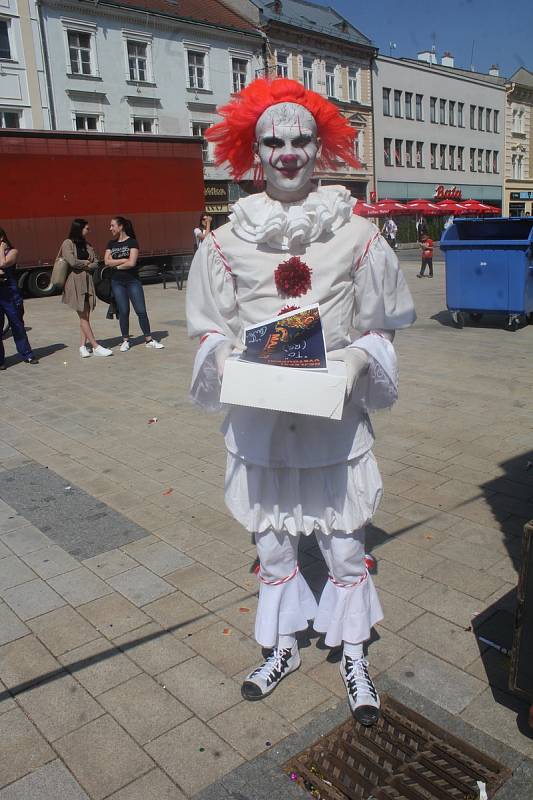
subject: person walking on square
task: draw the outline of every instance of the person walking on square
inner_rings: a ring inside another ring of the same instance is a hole
[[[334,169],[339,162],[358,166],[354,154],[354,130],[333,104],[292,79],[255,80],[218,111],[224,119],[205,133],[214,144],[217,164],[228,162],[236,181],[252,169],[256,182],[266,179],[266,191],[236,201],[229,222],[210,234],[195,255],[189,277],[187,296],[188,333],[201,341],[192,373],[191,398],[205,409],[220,410],[220,387],[226,358],[242,345],[244,329],[279,315],[285,303],[319,303],[328,358],[345,362],[348,387],[341,421],[232,405],[222,426],[227,450],[225,501],[232,514],[254,537],[259,559],[259,599],[254,633],[258,644],[270,651],[265,659],[242,683],[241,694],[248,701],[262,700],[301,665],[296,633],[306,629],[310,619],[329,647],[344,646],[340,669],[353,715],[363,726],[377,721],[380,703],[362,647],[383,615],[377,593],[365,563],[364,530],[380,503],[382,483],[372,449],[373,435],[368,412],[391,406],[397,397],[397,361],[392,342],[395,330],[410,326],[415,318],[413,302],[395,256],[375,225],[353,213],[354,200],[344,186],[316,187],[311,180],[316,162],[321,169]],[[298,566],[298,538],[315,533],[330,576],[318,604]],[[354,327],[362,333],[354,338],[349,331]]]
[[[386,219],[382,229],[382,232],[390,247],[394,250],[396,249],[396,237],[398,228],[396,224],[391,215],[389,215]]]
[[[164,345],[152,337],[146,307],[144,291],[139,276],[137,264],[139,253],[139,248],[132,222],[121,216],[113,217],[110,223],[110,231],[113,238],[108,244],[104,259],[105,265],[113,268],[112,279],[112,291],[118,308],[120,328],[123,340],[119,350],[126,353],[130,348],[129,320],[130,310],[130,300],[137,315],[140,327],[145,339],[145,347],[152,349],[163,349]]]
[[[426,266],[428,267],[428,277],[433,279],[433,248],[434,244],[432,239],[427,235],[423,235],[419,245],[422,249],[421,260],[421,266],[420,271],[416,276],[420,278],[424,277]]]
[[[63,290],[62,302],[70,307],[78,313],[80,328],[80,358],[86,358],[92,355],[103,357],[107,357],[113,354],[111,349],[104,347],[97,342],[90,323],[90,313],[94,310],[96,303],[96,296],[92,273],[98,264],[98,260],[95,250],[87,240],[87,236],[89,232],[89,224],[87,220],[81,218],[77,218],[72,221],[68,237],[61,246],[60,255],[68,262],[70,269]],[[91,347],[90,351],[87,344]]]
[[[34,355],[25,330],[23,318],[23,308],[16,278],[15,271],[18,255],[18,250],[13,247],[5,230],[0,227],[0,369],[5,369],[5,351],[1,333],[4,327],[5,317],[8,318],[16,348],[25,363],[33,365],[38,365],[39,361]]]

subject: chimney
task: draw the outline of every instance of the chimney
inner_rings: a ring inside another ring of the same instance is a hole
[[[499,77],[500,72],[499,71],[499,67],[497,64],[493,64],[489,70],[488,74],[491,76],[495,77]]]
[[[417,59],[424,62],[431,64],[437,64],[436,56],[434,52],[430,50],[425,50],[427,51],[422,51],[417,54]]]
[[[446,67],[454,67],[454,56],[449,52],[445,52],[442,57],[441,60],[441,64]]]

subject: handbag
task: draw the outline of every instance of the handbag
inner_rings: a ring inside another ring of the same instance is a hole
[[[69,264],[61,255],[62,248],[60,248],[53,267],[49,286],[61,290],[63,289],[69,273]]]

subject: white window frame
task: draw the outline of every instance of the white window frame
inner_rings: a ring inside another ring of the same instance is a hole
[[[210,127],[212,123],[205,120],[191,120],[190,125],[191,136],[197,136],[201,135],[203,139],[202,151],[203,153],[203,164],[212,164],[214,160],[213,144],[203,137],[203,134],[194,133],[194,126],[201,126],[204,130]]]
[[[131,83],[140,84],[150,84],[154,83],[153,59],[152,47],[153,39],[152,35],[137,31],[124,29],[122,32],[125,62],[125,70],[126,80]],[[142,44],[146,46],[146,76],[144,80],[135,79],[130,76],[128,45],[129,41],[136,44]]]
[[[458,101],[457,104],[457,127],[463,128],[465,127],[464,122],[464,109],[465,105],[464,102]]]
[[[465,154],[465,146],[457,146],[457,171],[465,171],[465,164],[464,160]]]
[[[334,99],[338,97],[337,90],[337,67],[330,62],[326,62],[325,67],[325,85],[326,93],[327,97],[334,98]],[[329,90],[330,84],[332,85],[333,90],[331,93]]]
[[[408,168],[412,168],[415,166],[414,161],[413,152],[414,140],[405,140],[405,166]]]
[[[66,70],[67,74],[73,77],[83,79],[100,78],[97,54],[97,43],[96,38],[97,28],[96,24],[80,20],[63,18],[61,20],[63,28],[65,50],[66,62]],[[68,36],[69,32],[76,33],[89,34],[90,38],[90,59],[91,71],[89,75],[72,72],[70,54],[69,38]]]
[[[415,97],[415,117],[416,121],[424,121],[424,114],[423,103],[424,95],[416,92]],[[420,97],[420,102],[418,101]],[[419,112],[420,110],[420,116]]]
[[[5,63],[18,62],[15,38],[13,31],[12,23],[12,19],[4,16],[0,16],[0,22],[5,22],[6,24],[7,34],[10,53],[9,58],[0,58],[0,61]]]
[[[448,145],[448,166],[449,170],[454,171],[456,170],[456,145]]]
[[[291,74],[290,63],[291,59],[290,57],[290,53],[287,51],[276,50],[276,76],[279,77],[291,78]],[[280,63],[279,58],[286,59],[287,60]]]
[[[391,87],[382,87],[382,102],[383,116],[390,117],[392,116],[391,101]]]
[[[189,41],[184,43],[186,76],[186,86],[188,91],[195,92],[211,92],[210,67],[210,47],[206,45]],[[189,52],[200,53],[204,55],[204,87],[196,87],[190,84],[189,63]]]
[[[424,141],[417,140],[415,144],[415,162],[416,168],[424,168]]]
[[[158,118],[154,116],[143,114],[132,114],[130,117],[130,123],[131,133],[138,135],[154,135],[158,134],[159,130],[159,125]],[[140,132],[134,130],[135,122],[137,120],[149,120],[152,124],[152,130],[149,132],[144,131]]]
[[[96,132],[104,132],[104,118],[103,114],[97,112],[95,113],[82,111],[72,110],[72,122],[73,130],[75,131],[79,130],[76,125],[76,117],[80,116],[85,117],[96,117],[97,123]],[[85,130],[89,133],[89,129],[80,129]]]
[[[405,91],[404,94],[404,108],[405,118],[410,120],[414,120],[413,99],[414,95],[413,92]]]
[[[394,167],[404,167],[403,151],[403,147],[404,143],[403,139],[399,139],[395,138],[394,141]]]
[[[244,52],[233,50],[229,50],[230,92],[233,94],[241,89],[235,89],[234,84],[233,61],[237,60],[242,62],[246,62],[246,73],[244,86],[247,86],[251,81],[251,63],[252,55],[248,52]]]
[[[403,95],[403,91],[401,90],[395,89],[393,98],[394,106],[394,118],[403,118],[403,109],[402,105]]]
[[[499,110],[495,109],[493,109],[493,133],[499,133]]]
[[[315,74],[314,65],[315,59],[311,56],[302,56],[302,82],[305,87],[309,90],[315,91]],[[309,86],[306,82],[306,74],[310,76],[310,81]],[[310,66],[305,66],[307,61]]]
[[[360,82],[361,72],[360,67],[355,66],[347,67],[348,93],[348,100],[351,102],[360,102],[361,93],[360,90]],[[355,84],[355,91],[356,92],[352,93],[352,89]],[[354,72],[356,75],[350,75],[350,72]]]
[[[2,108],[0,111],[0,129],[6,129],[4,114],[14,114],[18,116],[19,125],[18,128],[22,127],[21,122],[22,124],[22,110],[14,108]],[[17,128],[12,128],[13,131]]]

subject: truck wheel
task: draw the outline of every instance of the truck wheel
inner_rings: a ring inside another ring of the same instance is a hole
[[[41,297],[50,296],[56,293],[56,291],[54,287],[50,285],[51,273],[51,269],[37,268],[29,272],[27,283],[27,288],[30,295],[36,297]]]

